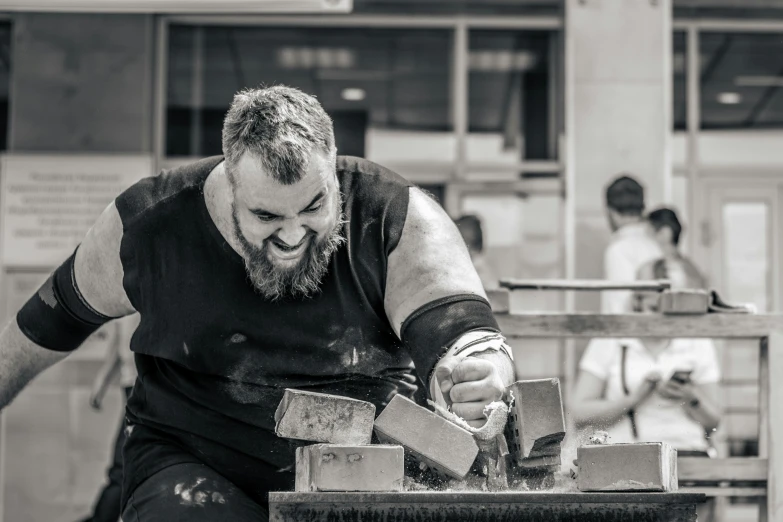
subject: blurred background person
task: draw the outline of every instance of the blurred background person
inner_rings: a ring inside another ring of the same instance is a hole
[[[710,447],[707,436],[717,428],[722,414],[718,406],[720,370],[715,347],[710,339],[593,339],[581,359],[570,411],[577,428],[591,428],[608,431],[610,443],[652,442],[665,442],[677,449],[680,456],[708,456]],[[635,292],[634,296],[634,310],[645,313],[656,313],[659,294],[655,292]],[[639,269],[639,280],[654,279],[654,262],[649,262]]]
[[[470,214],[461,216],[455,222],[467,246],[473,264],[481,280],[485,290],[494,290],[499,288],[499,279],[490,265],[484,253],[484,239],[482,223],[479,217],[475,215]]]
[[[107,350],[103,365],[96,376],[90,396],[90,404],[95,410],[100,410],[106,393],[119,375],[119,383],[123,393],[123,405],[131,393],[137,376],[135,361],[130,346],[130,340],[140,320],[139,313],[112,321],[110,327],[113,331],[113,336]],[[115,438],[112,461],[107,471],[108,482],[100,492],[94,506],[92,515],[81,520],[81,522],[116,522],[120,519],[123,464],[122,450],[126,436],[126,424],[123,406],[120,427]]]
[[[667,273],[673,288],[684,288],[707,289],[707,281],[705,277],[692,261],[681,253],[679,246],[683,228],[675,211],[669,208],[661,207],[649,213],[647,218],[654,231],[655,238],[663,254],[663,258],[658,261],[655,269],[658,274]],[[654,277],[659,278],[659,274]]]
[[[635,280],[637,272],[641,266],[650,261],[662,257],[662,252],[652,233],[649,223],[644,219],[643,214],[645,208],[644,189],[640,183],[629,175],[621,175],[608,185],[605,196],[607,218],[613,234],[604,254],[604,278],[611,281],[628,283]],[[622,314],[631,311],[632,292],[628,291],[602,292],[601,308],[603,313]]]

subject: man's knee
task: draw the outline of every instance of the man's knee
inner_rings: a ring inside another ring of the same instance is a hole
[[[254,502],[232,483],[204,464],[186,463],[168,467],[156,473],[139,485],[129,498],[123,511],[122,517],[124,522],[208,522],[224,520],[230,520],[238,522],[254,522],[268,520],[268,513],[264,507]]]

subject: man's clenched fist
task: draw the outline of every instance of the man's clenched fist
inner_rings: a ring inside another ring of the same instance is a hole
[[[463,418],[473,427],[479,428],[485,424],[486,418],[483,412],[485,407],[492,402],[500,400],[504,395],[505,387],[498,368],[491,362],[480,358],[472,357],[461,358],[448,356],[440,360],[435,369],[434,377],[439,386],[444,398],[454,414]]]

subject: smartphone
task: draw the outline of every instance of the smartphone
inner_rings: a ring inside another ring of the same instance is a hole
[[[693,370],[676,370],[672,375],[670,379],[671,380],[680,384],[686,384],[690,382],[690,376]]]

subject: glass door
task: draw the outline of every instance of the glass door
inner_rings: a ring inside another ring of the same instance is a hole
[[[773,178],[755,180],[735,175],[733,179],[707,180],[704,184],[705,220],[701,226],[702,267],[708,274],[710,284],[727,302],[752,303],[761,314],[780,310],[780,275],[781,193],[783,181]],[[758,364],[759,366],[757,341],[729,340],[717,343],[722,371],[721,396],[723,415],[721,426],[715,439],[721,456],[754,456],[758,454]],[[753,501],[748,499],[732,499],[732,504]]]

